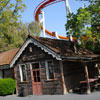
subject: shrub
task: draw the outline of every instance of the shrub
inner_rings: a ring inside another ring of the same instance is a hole
[[[4,96],[7,95],[13,94],[15,90],[16,86],[15,81],[13,79],[9,78],[4,78],[6,79],[0,79],[0,95]]]

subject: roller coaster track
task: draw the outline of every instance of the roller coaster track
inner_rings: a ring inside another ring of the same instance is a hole
[[[36,8],[34,12],[35,17],[34,15],[35,21],[37,21],[39,24],[39,14],[40,14],[42,9],[52,4],[57,3],[62,1],[66,1],[64,0],[45,0],[41,2]],[[56,37],[55,33],[50,31],[46,29],[45,28],[45,32],[49,35],[55,37]],[[65,37],[65,36],[58,35],[58,36],[60,39],[64,39],[69,40],[69,37]],[[76,40],[76,37],[71,38],[74,40],[72,41]],[[41,26],[41,29],[43,29],[43,26]]]

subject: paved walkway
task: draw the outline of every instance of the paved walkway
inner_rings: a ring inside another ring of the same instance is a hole
[[[100,100],[100,91],[98,92],[94,92],[89,95],[83,94],[82,95],[78,94],[73,94],[59,95],[49,95],[39,96],[35,96],[31,95],[33,96],[23,97],[17,97],[16,95],[3,97],[0,97],[0,100]]]

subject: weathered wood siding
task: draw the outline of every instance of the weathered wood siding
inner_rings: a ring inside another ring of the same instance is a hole
[[[63,68],[64,72],[65,82],[67,90],[69,90],[79,86],[80,85],[80,81],[86,80],[85,75],[86,77],[85,73],[86,75],[85,70],[85,64],[86,64],[88,68],[89,78],[95,78],[93,77],[98,76],[98,72],[99,72],[97,67],[95,67],[95,63],[91,62],[83,64],[82,62],[74,62],[68,61],[70,62],[66,61],[64,62],[63,63]]]
[[[41,74],[42,82],[43,94],[52,94],[50,95],[57,94],[63,94],[62,82],[61,77],[61,73],[59,61],[58,61],[54,59],[52,59],[48,57],[48,60],[53,60],[54,66],[54,70],[55,80],[47,80],[46,73],[46,71],[44,61],[41,65]]]
[[[89,74],[89,78],[94,78],[95,76],[99,76],[99,69],[100,68],[96,67],[96,63],[89,62],[87,65],[88,67]]]
[[[29,44],[27,48],[24,51],[21,56],[18,60],[15,65],[15,74],[16,72],[15,76],[17,85],[18,94],[22,93],[21,92],[22,87],[27,88],[30,95],[34,94],[33,93],[32,86],[32,80],[31,73],[30,64],[34,62],[39,62],[40,66],[40,70],[42,83],[42,94],[62,94],[63,92],[62,85],[61,74],[59,61],[58,61],[55,59],[50,55],[49,55],[42,50],[38,47],[37,47],[33,44]],[[49,81],[51,80],[47,80],[46,74],[45,61],[48,60],[52,60],[54,64],[54,70],[55,76],[55,80]],[[19,68],[19,64],[26,64],[27,81],[28,82],[21,82]],[[29,47],[32,47],[33,51],[32,49],[32,52],[29,51]]]
[[[4,69],[3,74],[4,74],[4,78],[13,78],[14,80],[14,72],[13,68],[7,68],[9,69]]]
[[[24,63],[26,66],[26,72],[27,76],[26,74],[27,78],[27,81],[25,82],[21,82],[20,73],[19,68],[19,64],[21,63],[22,65],[21,61],[20,63],[18,63],[15,67],[15,71],[16,75],[15,73],[16,76],[15,76],[17,88],[18,95],[20,95],[22,91],[23,88],[27,89],[29,95],[32,95],[33,94],[32,89],[32,82],[31,78],[30,65],[29,63]]]
[[[83,66],[82,63],[76,62],[77,63],[73,62],[69,62],[65,61],[64,63],[63,61],[63,68],[65,80],[66,87],[69,92],[70,89],[74,89],[72,88],[79,86],[80,81],[85,79],[85,71]]]

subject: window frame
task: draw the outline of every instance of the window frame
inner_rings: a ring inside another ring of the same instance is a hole
[[[20,64],[19,65],[20,78],[21,82],[26,82],[27,82],[27,77],[26,68],[26,64]],[[23,80],[22,68],[20,67],[23,65],[24,65],[25,69],[25,74],[26,80],[24,81]]]
[[[53,81],[51,80],[56,80],[55,77],[54,69],[54,65],[53,60],[46,60],[45,62],[46,74],[47,80],[51,81],[49,80]],[[50,61],[52,61],[53,70],[53,74],[54,78],[50,79],[49,76],[48,63]]]
[[[32,62],[31,64],[30,62],[30,67],[31,75],[31,79],[34,80],[33,73],[34,68],[33,70],[32,65],[33,64],[38,63],[39,64],[39,68],[36,68],[39,69],[40,73],[40,82],[41,80],[41,66],[40,62]],[[36,70],[37,69],[35,69],[35,70]]]
[[[38,63],[39,64],[39,68],[37,69],[40,69],[40,62],[32,62],[31,65],[31,70],[33,70],[32,65],[33,64]]]

